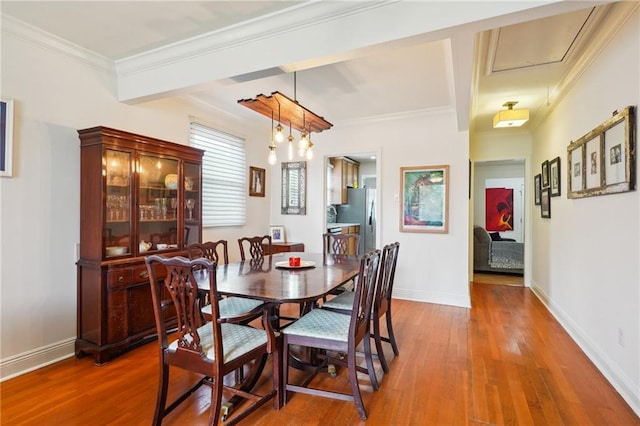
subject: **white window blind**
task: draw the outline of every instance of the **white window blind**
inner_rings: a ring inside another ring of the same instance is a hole
[[[190,146],[205,150],[202,169],[203,185],[203,227],[246,225],[246,155],[244,139],[192,122],[190,130]]]

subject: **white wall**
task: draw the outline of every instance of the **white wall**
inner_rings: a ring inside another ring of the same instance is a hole
[[[0,178],[0,323],[0,376],[3,380],[14,374],[72,354],[76,331],[76,245],[79,241],[80,155],[77,129],[103,125],[185,144],[188,140],[189,116],[210,118],[213,114],[177,98],[132,106],[116,102],[111,86],[109,73],[33,43],[7,35],[2,36],[2,96],[15,100],[14,178]],[[269,221],[268,214],[269,192],[265,198],[248,197],[248,222],[251,226],[204,231],[203,238],[227,238],[233,241],[242,235],[265,234],[268,230]],[[239,124],[231,117],[222,117],[218,113],[215,126],[246,138],[248,146],[264,142],[252,137],[246,123]],[[266,167],[265,150],[249,150],[248,165]],[[237,258],[237,246],[231,243],[231,257]]]
[[[640,198],[638,191],[572,200],[568,199],[566,181],[567,145],[594,128],[611,116],[612,111],[631,105],[638,106],[640,99],[640,14],[636,11],[571,90],[555,107],[550,116],[533,134],[533,174],[539,173],[540,162],[560,156],[562,170],[562,196],[551,198],[551,220],[533,216],[533,255],[532,287],[589,357],[605,375],[636,412],[640,413]],[[638,156],[634,167],[638,170]]]
[[[272,222],[285,225],[288,237],[293,241],[304,241],[307,251],[320,251],[322,247],[321,235],[324,225],[323,196],[324,168],[322,158],[326,156],[345,155],[360,152],[377,152],[378,177],[377,181],[378,199],[378,247],[396,241],[400,241],[400,251],[394,290],[394,297],[461,306],[470,306],[467,257],[468,241],[468,135],[457,131],[454,111],[446,110],[409,118],[390,120],[380,120],[349,126],[336,126],[329,132],[323,132],[313,139],[316,159],[308,163],[308,188],[307,216],[280,215],[279,198],[272,198],[271,209]],[[449,234],[399,233],[399,213],[400,167],[409,166],[440,165],[449,163],[451,176],[449,198]],[[271,190],[274,195],[279,192],[279,182],[271,181]]]

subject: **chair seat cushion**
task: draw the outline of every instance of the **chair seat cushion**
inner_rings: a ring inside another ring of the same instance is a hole
[[[321,309],[314,309],[303,316],[281,331],[285,334],[335,340],[343,342],[347,342],[351,316],[344,314]]]
[[[229,362],[267,343],[267,333],[263,330],[241,325],[228,323],[222,323],[221,328],[223,339],[223,343],[224,363]],[[198,332],[203,352],[211,361],[215,360],[213,342],[213,328],[210,322],[198,328]],[[176,351],[178,347],[178,340],[174,340],[167,349],[172,352]]]
[[[344,310],[350,310],[353,308],[354,296],[355,293],[350,291],[346,291],[322,304],[323,307],[328,308]]]
[[[220,318],[237,316],[246,313],[263,304],[263,302],[258,300],[240,297],[227,297],[219,300]],[[211,305],[206,305],[200,310],[203,314],[211,316],[212,314],[212,310]]]

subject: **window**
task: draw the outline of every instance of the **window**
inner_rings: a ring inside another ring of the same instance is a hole
[[[246,224],[246,154],[244,140],[197,123],[191,123],[190,134],[190,146],[205,150],[202,169],[203,187],[203,227],[233,226]]]

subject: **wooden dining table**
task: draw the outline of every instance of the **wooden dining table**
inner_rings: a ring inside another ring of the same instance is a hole
[[[301,313],[311,309],[316,302],[338,287],[355,278],[359,274],[360,260],[354,256],[335,255],[326,253],[287,252],[267,256],[258,260],[250,259],[218,266],[216,272],[217,290],[221,295],[248,297],[278,304],[291,303],[301,304]],[[274,361],[274,371],[279,383],[277,408],[282,407],[286,396],[284,385],[281,381],[283,365],[281,357],[281,347]],[[208,291],[209,279],[198,279],[199,290]],[[300,257],[301,267],[289,266],[289,257]]]
[[[217,289],[219,294],[253,298],[276,303],[305,303],[314,302],[326,295],[332,290],[353,279],[359,274],[360,260],[353,256],[342,256],[329,254],[300,252],[287,252],[267,256],[258,260],[247,260],[218,266],[216,270]],[[290,267],[288,261],[290,257],[300,257],[302,267]],[[199,281],[200,290],[208,290],[208,280]]]

